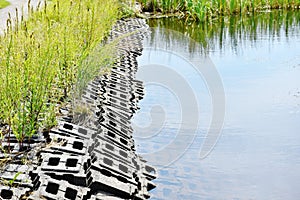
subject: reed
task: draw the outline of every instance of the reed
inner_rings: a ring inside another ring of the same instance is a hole
[[[68,98],[74,89],[74,85],[80,81],[84,84],[93,77],[91,76],[86,77],[83,82],[79,80],[84,72],[92,71],[94,76],[97,69],[99,71],[102,65],[107,65],[106,61],[101,55],[93,56],[93,63],[98,63],[90,67],[86,65],[92,63],[86,61],[91,54],[95,55],[95,49],[101,53],[106,49],[105,45],[97,46],[104,39],[112,25],[118,17],[118,0],[99,1],[83,0],[53,0],[50,2],[48,1],[44,4],[40,3],[36,11],[31,6],[29,0],[28,5],[29,14],[26,20],[21,9],[16,11],[17,18],[13,19],[10,15],[7,21],[7,28],[3,36],[0,36],[0,124],[8,125],[9,129],[0,135],[13,133],[21,144],[25,137],[29,138],[38,131],[48,129],[56,124],[56,116],[58,113],[58,105],[62,105]]]
[[[173,30],[171,31],[153,31],[151,38],[151,46],[157,46],[164,41],[169,41],[168,46],[176,47],[176,45],[183,46],[187,46],[190,54],[198,56],[200,51],[202,55],[208,55],[210,51],[221,50],[224,48],[224,42],[233,41],[225,48],[230,48],[234,52],[238,46],[247,45],[243,48],[248,48],[247,44],[244,41],[246,37],[252,44],[260,41],[258,35],[264,35],[269,36],[270,40],[276,41],[275,38],[283,34],[287,37],[292,37],[300,34],[300,29],[298,28],[300,24],[300,12],[274,10],[274,11],[256,15],[245,16],[241,15],[226,16],[218,18],[211,23],[188,22],[188,28],[186,21],[176,18],[153,19],[149,20],[149,27],[163,27],[167,30]],[[182,35],[188,35],[194,42],[187,43],[186,40],[182,40]],[[155,34],[159,34],[159,36],[154,36]],[[161,40],[157,38],[164,38]]]
[[[247,14],[253,12],[266,10],[271,9],[300,9],[300,0],[138,0],[147,11],[160,11],[164,13],[184,13],[180,16],[186,16],[184,17],[200,21],[206,21],[219,16],[229,15],[236,14]]]

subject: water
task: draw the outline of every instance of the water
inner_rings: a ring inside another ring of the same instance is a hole
[[[155,181],[157,187],[152,193],[153,199],[300,199],[300,77],[300,12],[284,12],[259,13],[255,16],[218,19],[212,25],[191,23],[187,25],[182,21],[175,19],[152,20],[148,22],[154,29],[145,44],[145,50],[139,60],[140,67],[137,75],[138,79],[145,81],[145,97],[140,103],[140,110],[133,120],[137,149],[149,162],[158,168],[159,177]],[[217,128],[221,128],[220,135]]]

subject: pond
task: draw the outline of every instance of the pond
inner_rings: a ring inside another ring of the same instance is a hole
[[[212,23],[200,24],[185,22],[176,18],[156,19],[148,20],[152,31],[145,43],[143,55],[139,57],[139,67],[137,78],[145,82],[145,97],[140,103],[140,109],[133,119],[137,149],[149,163],[157,167],[159,176],[155,182],[158,186],[152,193],[152,199],[299,199],[300,195],[300,78],[300,12],[271,11],[243,17],[235,16],[216,19]]]

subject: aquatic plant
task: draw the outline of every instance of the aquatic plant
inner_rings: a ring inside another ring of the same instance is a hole
[[[252,12],[265,10],[272,9],[300,9],[300,0],[237,0],[138,0],[138,2],[142,4],[145,11],[160,11],[163,13],[184,13],[180,16],[185,16],[186,18],[190,18],[195,20],[202,21],[211,20],[211,19],[221,15],[221,16],[235,14],[247,14]]]
[[[163,27],[167,30],[173,30],[171,31],[165,31],[159,32],[160,36],[159,37],[153,36],[158,33],[154,31],[152,32],[151,42],[151,46],[156,46],[162,42],[158,38],[162,37],[164,41],[168,41],[169,42],[168,46],[173,46],[183,39],[180,38],[176,39],[176,36],[185,35],[197,42],[185,43],[179,45],[187,45],[190,54],[201,52],[202,55],[208,53],[217,49],[222,51],[225,42],[232,41],[226,48],[230,48],[234,52],[238,46],[244,45],[243,38],[245,37],[254,44],[255,44],[258,39],[258,35],[262,34],[267,35],[271,38],[278,37],[284,34],[287,36],[299,35],[300,31],[299,27],[300,25],[300,12],[277,10],[271,12],[261,13],[248,16],[239,15],[225,16],[219,18],[209,23],[189,22],[176,18],[152,19],[148,21],[150,27]],[[176,34],[177,31],[183,34]],[[283,31],[283,26],[286,31]]]
[[[9,129],[2,135],[13,133],[20,143],[26,138],[29,138],[41,129],[48,129],[56,124],[56,116],[59,108],[70,95],[76,83],[80,82],[81,76],[85,71],[91,71],[86,60],[89,57],[96,47],[99,52],[105,49],[105,44],[98,48],[97,46],[106,36],[108,31],[118,17],[118,0],[99,1],[83,0],[70,0],[66,1],[58,0],[53,0],[50,2],[46,1],[45,4],[40,3],[35,11],[28,1],[28,17],[25,19],[23,11],[16,10],[17,17],[13,20],[10,14],[7,21],[7,28],[3,36],[0,36],[0,120],[0,124],[8,125]],[[107,65],[106,60],[107,56],[102,58],[98,53],[98,57],[93,57],[94,66],[92,72],[95,76],[95,70],[100,70],[102,64]],[[93,77],[87,76],[83,84]]]

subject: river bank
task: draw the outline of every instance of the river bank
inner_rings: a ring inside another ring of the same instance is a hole
[[[228,1],[218,0],[214,1],[204,0],[203,1],[185,0],[174,1],[168,0],[140,0],[136,1],[131,1],[125,5],[128,7],[123,10],[129,15],[136,15],[143,18],[150,18],[177,17],[187,21],[197,21],[204,22],[211,21],[218,18],[223,16],[240,15],[253,15],[260,12],[269,12],[272,10],[296,10],[300,9],[300,1],[284,1],[278,0],[274,1],[254,0],[248,0],[242,1],[232,0]]]
[[[73,1],[69,8],[64,3],[54,2],[44,6],[37,4],[38,11],[34,11],[34,7],[29,7],[29,21],[19,12],[21,21],[15,20],[12,16],[8,23],[8,27],[1,39],[1,67],[3,83],[1,86],[0,111],[1,150],[0,155],[1,172],[0,197],[4,199],[37,199],[41,198],[52,199],[60,198],[67,199],[100,199],[105,198],[126,199],[146,199],[150,197],[149,191],[156,186],[151,182],[156,176],[156,170],[135,153],[135,144],[132,138],[131,118],[138,108],[137,102],[143,97],[143,83],[135,79],[137,67],[136,57],[141,54],[143,38],[147,35],[147,26],[144,20],[137,19],[117,20],[113,14],[116,7],[110,2],[95,5],[77,4]],[[47,87],[43,87],[50,70],[58,69],[58,77],[50,80]],[[75,47],[79,47],[79,52],[75,50],[76,56],[83,56],[78,64],[70,56]],[[47,128],[36,125],[49,120],[50,113],[55,114],[51,119],[51,125]],[[56,83],[72,86],[58,96],[54,91],[64,89]],[[44,110],[37,113],[33,112],[35,103],[39,101]],[[70,28],[74,28],[75,33],[82,31],[83,39],[78,34],[76,40]],[[83,16],[71,15],[65,15],[78,9]],[[108,35],[105,29],[111,28],[111,24],[114,24]],[[102,19],[96,13],[99,7]],[[47,22],[48,17],[52,18],[51,23],[42,23]],[[77,23],[73,19],[87,23]],[[70,80],[72,74],[77,78]],[[3,13],[13,8],[8,7]],[[19,91],[21,96],[15,96]],[[67,60],[61,59],[60,54]],[[33,127],[26,127],[33,123]],[[90,48],[90,51],[81,52]],[[63,82],[57,82],[60,78]],[[51,113],[49,108],[53,108]]]

